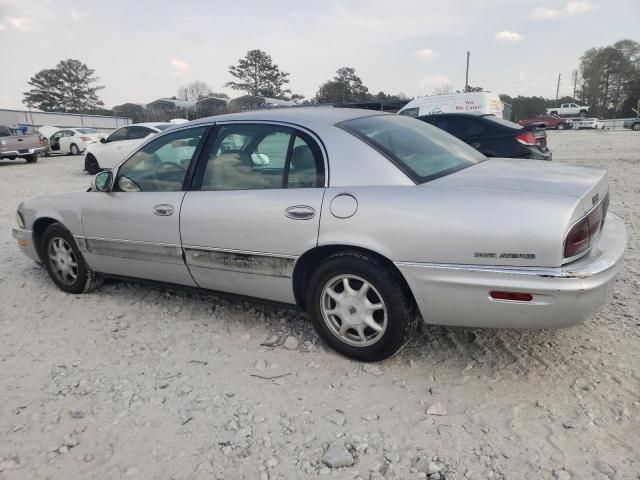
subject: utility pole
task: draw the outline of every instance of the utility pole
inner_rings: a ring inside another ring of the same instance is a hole
[[[466,60],[466,68],[465,87],[465,92],[468,91],[469,87],[469,80],[468,82],[469,74],[469,67],[470,51],[467,51]]]
[[[573,73],[574,81],[573,92],[573,96],[574,102],[576,99],[576,94],[577,78],[578,74],[577,70],[574,70]]]
[[[561,77],[561,73],[559,73],[558,76],[557,86],[556,95],[556,103],[557,103],[559,96],[559,90]]]

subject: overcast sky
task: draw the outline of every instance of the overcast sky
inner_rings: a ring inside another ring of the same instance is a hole
[[[464,87],[466,50],[471,50],[470,84],[498,93],[554,96],[558,72],[562,74],[560,94],[572,94],[571,72],[577,68],[581,54],[590,47],[607,45],[625,37],[640,41],[640,0],[342,0],[274,0],[206,1],[172,0],[136,1],[0,0],[0,108],[22,108],[22,93],[28,89],[27,80],[40,69],[53,67],[60,59],[77,58],[95,69],[102,85],[101,97],[108,107],[130,101],[147,103],[161,97],[174,96],[179,86],[193,80],[203,80],[215,90],[227,92],[232,98],[241,94],[222,86],[231,79],[227,68],[251,49],[264,49],[283,70],[290,73],[290,89],[311,98],[322,82],[332,77],[338,67],[353,66],[371,92],[404,93],[410,96],[429,94],[437,87],[449,83],[457,89]]]

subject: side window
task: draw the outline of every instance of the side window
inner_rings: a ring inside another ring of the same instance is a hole
[[[137,126],[128,127],[129,129],[127,136],[127,140],[138,139],[142,139],[151,133],[155,133],[154,131],[146,127]]]
[[[186,173],[204,133],[206,127],[199,127],[180,131],[165,135],[151,142],[135,153],[122,165],[118,171],[113,191],[128,192],[150,192],[181,191]]]
[[[118,129],[111,133],[107,139],[107,142],[112,142],[126,140],[129,127],[125,127]]]
[[[415,108],[409,108],[404,110],[399,113],[402,115],[414,117],[417,117],[419,114],[419,108],[417,107],[413,107]]]
[[[315,142],[289,128],[271,125],[246,124],[242,125],[221,125],[204,171],[201,188],[205,191],[295,188],[311,188],[324,185],[322,157]]]

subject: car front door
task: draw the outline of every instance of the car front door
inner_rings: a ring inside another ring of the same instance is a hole
[[[325,183],[325,161],[321,148],[312,134],[290,127],[267,123],[230,123],[218,125],[200,160],[193,189],[186,194],[181,212],[180,227],[186,262],[193,277],[200,287],[286,302],[294,302],[291,278],[295,261],[301,254],[317,245],[318,230]]]
[[[110,192],[89,192],[81,211],[88,261],[92,268],[103,273],[162,281],[193,286],[193,281],[183,260],[179,227],[180,208],[185,194],[184,185],[206,131],[206,126],[183,129],[164,135],[149,143],[135,153],[114,172],[114,181]]]

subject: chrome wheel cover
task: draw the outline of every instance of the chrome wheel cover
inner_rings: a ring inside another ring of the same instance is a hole
[[[76,281],[78,274],[78,266],[75,254],[68,242],[64,238],[58,237],[54,237],[50,239],[47,249],[48,255],[48,260],[52,271],[59,281],[66,285],[71,285]]]
[[[330,279],[323,288],[320,297],[322,317],[329,330],[339,339],[346,344],[357,347],[366,347],[374,344],[382,338],[386,330],[388,318],[386,305],[382,296],[373,285],[366,280],[358,276],[349,274],[341,274]]]

